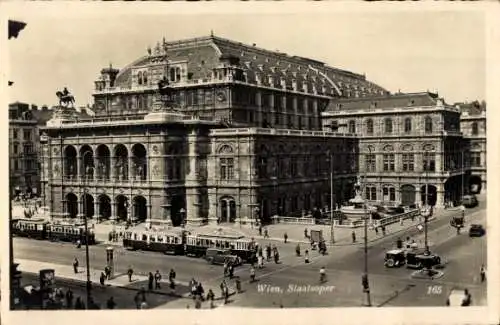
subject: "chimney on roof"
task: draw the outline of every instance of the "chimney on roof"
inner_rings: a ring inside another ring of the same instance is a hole
[[[252,46],[255,47],[256,47],[256,43],[253,43]]]

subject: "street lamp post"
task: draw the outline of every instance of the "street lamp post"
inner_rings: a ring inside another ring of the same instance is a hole
[[[89,248],[88,225],[87,207],[86,182],[88,175],[85,174],[83,184],[83,195],[84,193],[83,202],[84,223],[85,237],[85,245],[86,271],[86,275],[87,283],[86,281],[87,304],[87,308],[91,307],[89,304],[91,300],[91,284],[90,271]]]
[[[362,282],[364,290],[366,294],[367,302],[367,306],[371,308],[371,299],[369,283],[368,274],[368,216],[367,201],[365,197],[363,208],[364,206],[364,273],[362,278]],[[366,175],[365,177],[365,184],[366,182]],[[366,189],[365,191],[365,196],[366,194]]]
[[[334,212],[333,201],[334,203],[333,196],[333,155],[329,150],[328,154],[329,158],[330,165],[329,163],[330,173],[330,227],[331,243],[333,244],[335,243],[334,230]]]
[[[181,221],[182,227],[185,227],[186,222],[185,218],[185,214],[186,210],[183,208],[182,207],[179,211],[179,212],[181,215]]]
[[[424,235],[425,249],[424,254],[426,255],[430,255],[430,251],[428,243],[428,221],[430,214],[430,209],[428,205],[428,170],[427,161],[424,161],[424,166],[426,173],[425,172],[426,177],[425,181],[424,206],[422,210],[421,208],[421,215],[424,219]]]

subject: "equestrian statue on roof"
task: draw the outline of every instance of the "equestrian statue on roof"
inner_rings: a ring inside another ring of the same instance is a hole
[[[72,109],[74,106],[75,100],[73,95],[68,91],[66,87],[64,87],[63,91],[58,91],[57,90],[56,95],[59,99],[59,105],[62,107],[69,107],[70,103]]]

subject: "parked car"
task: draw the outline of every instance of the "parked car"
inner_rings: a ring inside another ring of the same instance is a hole
[[[406,262],[406,254],[404,250],[400,249],[395,249],[393,250],[387,251],[386,254],[384,261],[384,265],[389,268],[395,267],[399,267],[405,264]]]
[[[478,201],[476,196],[474,195],[464,195],[462,199],[462,205],[467,208],[472,208],[477,206],[478,205]]]
[[[471,224],[471,225],[469,229],[469,236],[472,237],[480,237],[486,234],[484,233],[486,232],[483,226],[479,224]]]
[[[230,263],[234,266],[238,266],[242,263],[241,258],[231,253],[231,250],[227,249],[208,248],[206,252],[205,258],[209,263],[218,265],[222,265],[226,263]]]
[[[406,252],[406,264],[408,268],[412,268],[421,269],[425,267],[430,268],[437,266],[441,264],[441,259],[438,255],[430,253],[431,254],[426,254],[423,252]]]

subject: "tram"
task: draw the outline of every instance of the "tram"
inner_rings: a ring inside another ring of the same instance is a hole
[[[139,250],[161,252],[165,254],[180,255],[195,257],[204,257],[208,248],[217,248],[230,250],[231,254],[239,256],[244,261],[250,262],[256,259],[256,241],[247,239],[242,236],[212,235],[210,234],[192,234],[187,231],[153,231],[147,230],[138,230],[126,231],[124,235],[123,244],[126,249],[133,250]]]
[[[42,219],[17,219],[12,221],[12,235],[15,236],[31,238],[41,240],[76,242],[79,240],[84,245],[86,242],[85,228],[83,224],[75,223],[55,223]],[[88,229],[88,237],[89,245],[96,244],[95,235],[91,229]]]
[[[159,252],[171,255],[184,255],[184,241],[185,231],[176,232],[164,231],[135,230],[133,231],[126,231],[124,235],[123,242],[124,248],[131,250],[141,250]]]

